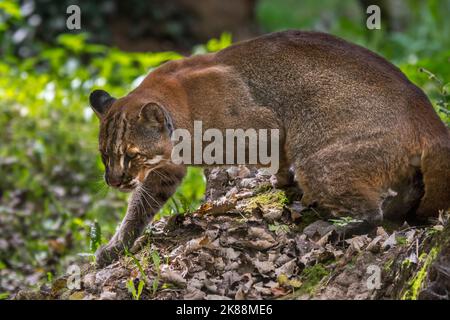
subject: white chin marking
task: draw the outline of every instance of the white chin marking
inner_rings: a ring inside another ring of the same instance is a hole
[[[139,186],[140,185],[140,181],[136,178],[134,178],[131,182],[132,187],[135,188]]]

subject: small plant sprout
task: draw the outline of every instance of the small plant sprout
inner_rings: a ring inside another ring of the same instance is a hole
[[[140,278],[138,283],[138,287],[136,289],[134,280],[133,279],[129,279],[127,283],[127,287],[128,291],[132,294],[134,300],[139,300],[141,295],[144,288],[147,283],[147,275],[146,275],[142,266],[139,260],[131,253],[127,250],[126,251],[126,256],[130,257],[138,269],[140,274]]]
[[[89,244],[91,253],[95,253],[95,252],[101,243],[101,228],[99,223],[95,220],[90,226],[89,239]]]
[[[439,97],[435,104],[436,104],[437,110],[440,113],[444,116],[447,123],[448,124],[450,120],[450,83],[446,83],[437,77],[434,73],[422,67],[419,68],[419,72],[425,73],[437,88]]]
[[[152,284],[152,294],[155,295],[158,288],[158,286],[160,278],[160,257],[157,251],[153,250],[152,252],[151,250],[151,256],[153,264],[157,274]]]
[[[348,217],[344,217],[336,219],[329,219],[330,222],[334,225],[338,227],[344,227],[352,223],[360,223],[364,221],[356,219],[355,219],[352,217],[346,216]]]
[[[127,283],[127,287],[128,291],[132,294],[134,300],[139,300],[143,290],[145,284],[144,281],[140,280],[138,286],[137,290],[134,283],[135,282],[131,279],[129,279]]]

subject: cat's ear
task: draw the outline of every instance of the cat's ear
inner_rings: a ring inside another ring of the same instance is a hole
[[[173,125],[172,120],[170,115],[165,108],[156,103],[147,103],[140,109],[139,116],[139,120],[143,125],[154,128],[158,128],[162,131],[166,131],[170,138],[173,131]]]
[[[103,116],[107,110],[112,104],[116,99],[109,95],[110,94],[103,90],[95,90],[90,94],[89,98],[90,104],[94,111],[100,119]]]

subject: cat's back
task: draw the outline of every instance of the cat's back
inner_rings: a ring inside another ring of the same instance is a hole
[[[411,113],[420,112],[432,122],[438,122],[428,99],[422,90],[409,81],[405,75],[394,65],[374,52],[329,34],[317,32],[290,30],[265,35],[235,44],[217,53],[215,58],[218,63],[231,66],[249,86],[256,101],[262,105],[273,106],[274,110],[305,112],[313,111],[317,116],[311,119],[321,119],[323,124],[328,118],[331,126],[342,113],[362,124],[373,121],[395,124],[400,122],[409,123]],[[284,117],[291,118],[294,114],[289,114]]]
[[[367,49],[332,35],[320,32],[290,30],[268,34],[235,44],[217,53],[217,60],[226,64],[242,67],[241,72],[259,65],[263,65],[269,70],[269,64],[276,66],[279,70],[281,66],[290,66],[290,68],[280,70],[283,72],[296,71],[300,72],[332,70],[336,73],[340,71],[348,74],[363,75],[367,78],[383,75],[388,78],[410,83],[399,69],[382,57]],[[304,67],[303,69],[296,69],[295,66]]]

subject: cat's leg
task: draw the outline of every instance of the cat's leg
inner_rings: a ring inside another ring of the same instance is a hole
[[[295,186],[297,185],[294,179],[294,173],[291,167],[292,163],[289,161],[287,156],[283,150],[280,154],[279,159],[279,169],[277,173],[271,176],[270,181],[273,187],[281,189],[284,188]]]
[[[170,166],[155,170],[150,173],[145,181],[141,186],[136,188],[131,195],[126,214],[118,230],[108,244],[98,249],[96,253],[96,262],[98,266],[104,266],[116,260],[126,249],[130,249],[133,245],[135,241],[143,232],[154,216],[173,194],[183,178],[185,174],[186,170],[184,166],[180,166],[170,165]]]
[[[369,143],[362,144],[336,144],[323,149],[307,158],[296,161],[296,176],[300,186],[304,193],[301,202],[303,206],[310,207],[316,206],[326,219],[330,215],[334,217],[352,217],[358,220],[363,220],[372,226],[379,225],[383,218],[383,213],[380,209],[383,197],[383,188],[388,180],[387,168],[390,168],[395,161]]]
[[[293,186],[295,186],[294,173],[289,167],[283,167],[274,175],[270,176],[270,181],[271,185],[275,188],[281,189]]]

